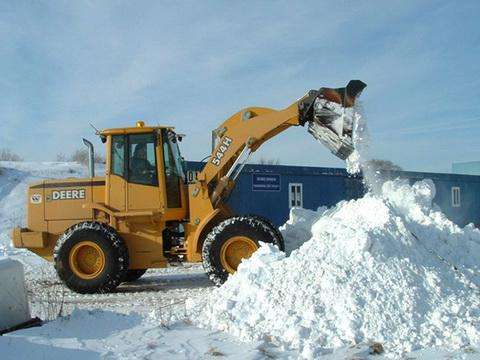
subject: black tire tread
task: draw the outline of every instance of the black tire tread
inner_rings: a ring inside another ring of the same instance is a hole
[[[285,244],[283,236],[279,229],[267,218],[260,215],[252,214],[248,214],[247,217],[253,217],[263,222],[271,228],[276,235],[276,236],[278,240],[278,244],[277,244],[280,250],[284,252],[285,250]]]
[[[260,217],[251,216],[234,216],[223,221],[213,228],[206,238],[202,248],[202,261],[204,269],[212,282],[218,286],[222,285],[228,278],[228,273],[221,265],[218,254],[222,242],[234,236],[243,235],[247,236],[253,240],[258,244],[259,241],[272,244],[281,248],[283,239],[277,235],[274,227]]]
[[[60,237],[57,242],[54,249],[54,260],[55,268],[59,277],[68,288],[78,293],[104,293],[113,291],[122,281],[129,267],[129,259],[128,250],[123,240],[113,228],[105,224],[94,221],[84,221],[76,224],[67,229]],[[104,239],[107,247],[107,251],[113,262],[113,268],[109,273],[101,274],[103,279],[92,281],[80,279],[73,274],[69,267],[64,265],[67,256],[69,255],[64,253],[79,240],[75,239],[84,236],[85,233],[95,234]]]

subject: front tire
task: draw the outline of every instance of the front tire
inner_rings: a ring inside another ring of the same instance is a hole
[[[68,229],[58,240],[54,252],[55,267],[58,275],[68,288],[81,294],[111,292],[122,282],[128,270],[129,262],[128,250],[124,242],[114,229],[102,223],[89,221],[76,224]]]
[[[278,246],[281,251],[285,252],[285,244],[283,236],[278,228],[268,219],[262,216],[253,214],[254,215],[246,215],[249,217],[253,217],[264,223],[271,228],[277,239],[276,241],[276,245]]]
[[[279,246],[280,250],[283,246],[282,240],[271,226],[263,219],[256,216],[236,216],[223,221],[212,229],[205,240],[202,249],[202,254],[203,266],[209,277],[214,284],[219,286],[225,282],[230,274],[233,274],[242,260],[250,257],[260,246],[260,242],[268,243]]]

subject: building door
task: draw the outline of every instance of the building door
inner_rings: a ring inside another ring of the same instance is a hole
[[[303,207],[303,184],[301,183],[289,183],[289,208],[296,207]]]
[[[461,206],[460,187],[452,187],[451,189],[452,207],[459,207]]]

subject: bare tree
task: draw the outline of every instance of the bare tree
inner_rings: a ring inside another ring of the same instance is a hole
[[[375,169],[382,170],[398,171],[402,171],[403,169],[399,166],[395,164],[391,161],[390,160],[376,159],[370,159],[367,164]]]
[[[280,161],[277,157],[277,159],[272,159],[260,158],[258,162],[258,164],[263,165],[280,165]]]
[[[59,162],[66,162],[67,160],[67,156],[63,153],[58,153],[56,156],[56,161]]]
[[[13,152],[9,149],[5,148],[1,149],[0,150],[0,161],[12,161],[16,162],[23,161],[23,158],[21,157],[17,154]]]
[[[76,150],[72,155],[71,154],[70,161],[79,163],[83,165],[87,165],[89,160],[88,150],[84,149],[78,149],[80,150]],[[105,163],[105,159],[100,155],[95,153],[94,158],[94,162],[97,163]]]

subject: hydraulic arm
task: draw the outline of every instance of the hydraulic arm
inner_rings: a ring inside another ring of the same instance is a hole
[[[208,162],[199,176],[200,181],[208,186],[211,200],[213,207],[217,207],[221,200],[233,187],[235,179],[249,155],[257,150],[263,143],[292,126],[307,126],[308,130],[314,137],[325,145],[333,154],[342,159],[346,159],[353,152],[353,141],[352,136],[355,119],[354,107],[356,98],[367,85],[359,80],[351,80],[346,87],[334,89],[330,88],[324,88],[309,91],[306,95],[283,110],[276,110],[258,107],[250,107],[236,113],[213,131],[214,150]]]

